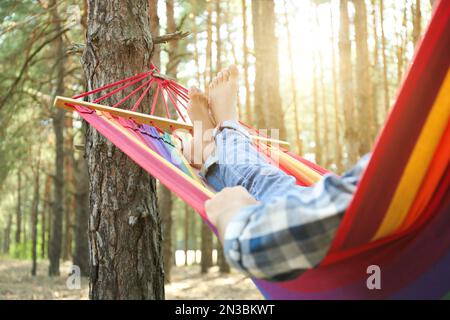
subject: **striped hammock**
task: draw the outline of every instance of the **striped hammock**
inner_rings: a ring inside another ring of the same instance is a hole
[[[449,187],[450,129],[449,125],[450,99],[450,1],[441,0],[435,8],[432,19],[403,83],[389,117],[376,143],[372,157],[326,257],[318,267],[307,271],[293,281],[273,282],[252,279],[266,299],[402,299],[450,297],[450,198]],[[196,210],[215,232],[204,211],[204,202],[213,195],[174,146],[174,129],[182,128],[190,130],[184,111],[188,103],[187,89],[158,73],[154,65],[148,71],[72,98],[57,97],[54,105],[76,112],[144,169]],[[282,148],[275,148],[269,141],[255,132],[254,144],[270,161],[276,157],[280,168],[297,179],[298,184],[308,186],[318,181],[328,171]],[[370,290],[367,286],[367,268],[372,265],[380,266],[381,273],[381,290]],[[138,87],[111,108],[98,103],[130,86]],[[158,104],[163,105],[169,119],[168,103],[174,107],[183,121],[177,121],[153,116]],[[151,89],[155,91],[149,115],[134,112]],[[117,108],[135,94],[140,96],[130,111]],[[92,102],[86,102],[81,99],[99,93],[104,94]]]

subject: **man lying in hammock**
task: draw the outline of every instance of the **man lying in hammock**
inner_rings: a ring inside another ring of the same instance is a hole
[[[218,193],[204,205],[210,221],[217,227],[227,260],[232,266],[257,278],[280,281],[294,278],[302,272],[319,264],[326,254],[343,215],[353,197],[358,181],[369,157],[362,158],[355,167],[341,177],[330,174],[325,175],[322,180],[310,187],[297,186],[295,179],[269,163],[260,155],[252,144],[247,131],[239,124],[236,109],[238,85],[238,68],[233,65],[218,74],[209,86],[209,98],[196,88],[191,88],[189,93],[190,99],[189,116],[193,122],[198,121],[202,123],[202,132],[194,125],[193,148],[202,148],[201,175]]]

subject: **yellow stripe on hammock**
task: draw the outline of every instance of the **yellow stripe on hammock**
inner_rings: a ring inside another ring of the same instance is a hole
[[[372,240],[375,240],[390,234],[397,230],[402,224],[408,213],[426,174],[435,151],[446,128],[449,119],[450,111],[450,71],[448,71],[437,97],[428,116],[398,185],[392,200],[381,224]]]
[[[147,152],[160,161],[167,167],[172,170],[174,174],[180,175],[184,175],[185,179],[187,180],[198,189],[207,195],[207,196],[211,197],[215,194],[208,189],[199,181],[185,173],[161,156],[156,152],[150,148],[143,142],[129,132],[122,126],[117,124],[112,116],[108,113],[101,112],[99,111],[95,111],[97,115],[107,119],[110,124],[112,125],[128,137],[135,143],[142,148]],[[193,177],[196,177],[195,173]]]
[[[308,183],[313,184],[319,181],[323,177],[314,170],[303,163],[295,159],[281,150],[274,147],[265,145],[269,150],[271,158],[276,161],[278,160],[281,165],[291,171],[298,173],[306,178]],[[272,156],[272,154],[273,153],[276,155]]]

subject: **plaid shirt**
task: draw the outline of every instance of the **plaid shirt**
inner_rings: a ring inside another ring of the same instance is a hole
[[[357,184],[369,159],[369,155],[365,155],[350,171],[340,177],[332,174],[327,174],[316,184],[301,191],[295,190],[287,194],[273,199],[269,202],[246,207],[238,212],[226,228],[224,239],[224,249],[227,260],[231,265],[255,278],[277,281],[293,279],[306,270],[317,266],[325,256],[330,246],[343,215],[350,203],[355,192]]]

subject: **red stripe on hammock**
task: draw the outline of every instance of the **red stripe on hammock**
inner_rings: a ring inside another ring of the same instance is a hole
[[[393,109],[383,130],[377,142],[372,158],[360,183],[353,200],[342,221],[335,238],[330,252],[334,253],[342,249],[356,246],[370,241],[378,228],[386,212],[401,176],[437,94],[439,90],[443,79],[448,70],[450,61],[450,16],[450,1],[441,1],[436,11],[407,76],[404,81]]]

